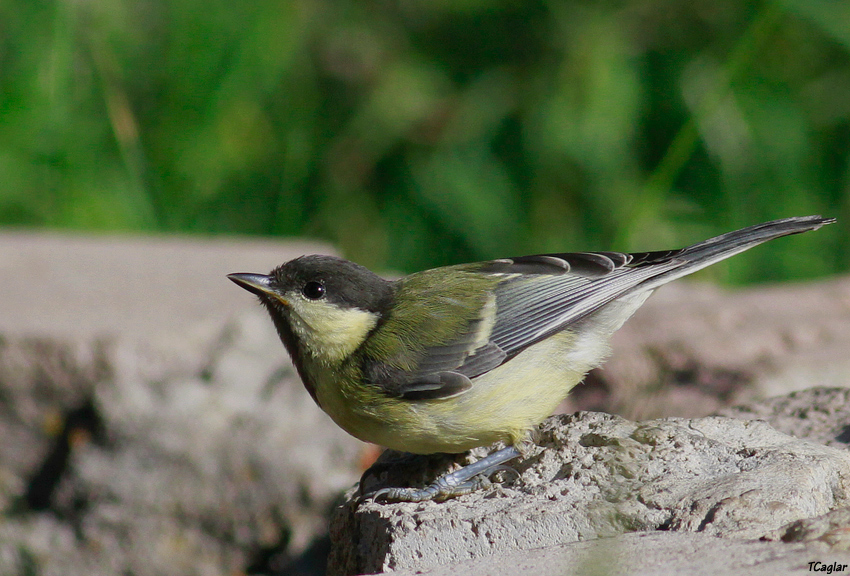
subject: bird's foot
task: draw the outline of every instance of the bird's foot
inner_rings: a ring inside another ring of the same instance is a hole
[[[491,484],[488,477],[499,470],[506,470],[516,473],[512,468],[502,465],[506,462],[519,456],[520,452],[515,447],[511,446],[493,453],[484,458],[453,472],[441,476],[432,484],[424,488],[385,488],[363,495],[363,499],[370,498],[376,501],[395,502],[420,502],[428,500],[436,500],[440,501],[467,494]]]

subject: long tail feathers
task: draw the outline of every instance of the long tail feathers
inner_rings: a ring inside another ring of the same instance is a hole
[[[792,217],[763,223],[720,235],[695,244],[680,251],[673,259],[683,262],[681,266],[652,278],[640,285],[640,290],[652,289],[673,280],[692,273],[772,239],[788,235],[810,231],[835,222],[835,218],[826,218],[818,216]]]

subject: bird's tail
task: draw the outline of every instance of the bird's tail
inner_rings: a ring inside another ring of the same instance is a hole
[[[760,244],[778,237],[810,231],[835,222],[835,218],[826,218],[818,216],[794,217],[771,221],[723,234],[698,243],[671,254],[667,252],[668,258],[672,255],[672,261],[679,261],[681,265],[648,279],[639,285],[640,291],[653,289],[663,284],[694,272]],[[639,255],[648,260],[647,264],[652,260],[651,253]]]

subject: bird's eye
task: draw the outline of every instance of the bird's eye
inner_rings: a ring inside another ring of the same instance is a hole
[[[324,296],[326,291],[324,286],[321,282],[315,281],[310,281],[305,284],[302,289],[302,294],[307,298],[312,300],[316,300],[320,299]]]

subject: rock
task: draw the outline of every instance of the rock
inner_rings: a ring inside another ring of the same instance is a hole
[[[673,418],[636,423],[614,416],[587,412],[550,418],[541,429],[535,450],[514,465],[519,475],[498,486],[445,502],[385,504],[368,500],[358,504],[352,497],[337,512],[331,526],[332,550],[328,574],[360,574],[402,569],[419,570],[486,557],[639,531],[659,530],[693,532],[726,538],[754,539],[798,519],[813,517],[850,504],[850,453],[781,434],[763,422],[717,417],[694,419]],[[411,479],[426,476],[415,462],[392,472]]]
[[[731,574],[753,576],[774,576],[778,574],[799,574],[826,573],[825,568],[831,568],[829,574],[844,574],[850,564],[850,554],[827,550],[819,546],[796,544],[777,545],[773,543],[748,540],[722,540],[705,534],[678,532],[627,533],[618,536],[467,560],[450,566],[440,566],[420,571],[401,570],[385,573],[394,576],[453,576],[457,574],[480,576],[512,576],[516,574],[533,574],[537,576],[596,576],[604,574],[628,574],[632,576],[724,576]]]
[[[850,508],[844,507],[816,517],[798,520],[768,533],[763,539],[768,540],[779,540],[783,542],[823,542],[832,550],[850,551]]]
[[[0,500],[5,514],[0,525],[0,574],[91,575],[225,574],[278,571],[320,575],[325,569],[327,515],[340,492],[358,479],[362,444],[342,432],[317,408],[301,384],[265,313],[248,294],[228,282],[226,272],[264,271],[303,252],[329,251],[317,245],[262,242],[127,238],[67,238],[50,235],[0,234],[0,267],[8,280],[0,307],[0,419]]]
[[[789,394],[720,410],[717,414],[735,418],[766,421],[775,429],[790,435],[837,448],[847,448],[850,444],[850,388],[837,388],[815,387]]]
[[[329,246],[307,241],[277,241],[240,238],[215,239],[189,236],[176,237],[129,235],[107,235],[97,236],[40,232],[0,231],[0,277],[4,278],[3,297],[0,301],[0,334],[6,337],[35,336],[81,341],[124,335],[140,341],[168,339],[180,349],[180,343],[195,332],[210,333],[209,325],[220,326],[223,318],[252,308],[251,302],[224,277],[231,272],[266,272],[286,260],[307,253],[335,253]]]

